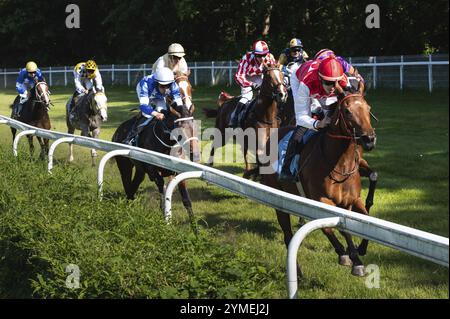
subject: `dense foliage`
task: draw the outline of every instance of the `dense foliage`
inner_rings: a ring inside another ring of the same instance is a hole
[[[188,59],[198,61],[238,59],[250,46],[253,41],[262,38],[269,42],[276,56],[293,36],[300,37],[308,51],[313,53],[322,48],[329,46],[345,56],[415,54],[423,52],[448,52],[448,1],[442,0],[436,1],[400,0],[379,2],[381,29],[368,29],[365,24],[368,15],[365,11],[366,6],[374,1],[319,0],[315,1],[269,0],[235,0],[221,1],[199,0],[104,0],[92,1],[88,0],[68,1],[0,0],[0,43],[0,67],[15,67],[30,59],[36,60],[42,65],[70,65],[79,60],[94,58],[103,64],[114,63],[150,63],[167,50],[168,44],[175,41],[183,44],[188,52]],[[69,3],[78,3],[81,13],[81,29],[67,29],[64,23],[68,14],[64,10]]]

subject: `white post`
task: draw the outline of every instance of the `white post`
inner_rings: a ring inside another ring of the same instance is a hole
[[[143,78],[146,74],[146,64],[143,65],[144,70],[143,73]]]
[[[103,196],[103,189],[104,169],[107,162],[107,161],[113,157],[118,156],[127,156],[130,154],[130,150],[114,150],[104,155],[100,162],[98,169],[98,175],[97,179],[98,191],[99,200],[102,200]]]
[[[374,56],[373,59],[373,88],[376,89],[376,83],[377,85],[376,79],[377,75],[376,70],[376,56]]]
[[[131,85],[130,70],[130,66],[128,63],[127,76],[127,81],[129,87]]]
[[[298,230],[291,240],[288,247],[287,266],[288,293],[290,299],[296,299],[297,297],[298,284],[297,277],[297,258],[298,250],[304,238],[310,233],[315,230],[323,228],[333,227],[337,227],[340,223],[340,217],[331,217],[325,218],[317,219],[307,223]]]
[[[110,84],[113,84],[115,79],[114,68],[114,64],[112,64],[111,71],[111,79],[112,83]]]
[[[7,72],[6,74],[7,70],[5,67],[4,72],[4,87],[7,88]]]
[[[36,130],[35,130],[31,129],[33,130],[25,130],[16,135],[16,136],[13,142],[13,153],[16,158],[18,155],[17,151],[18,147],[18,144],[21,137],[28,135],[34,135],[36,132]]]
[[[404,57],[405,56],[401,55],[400,73],[400,89],[403,90],[403,84],[404,80],[403,71],[404,67],[403,63],[404,61]]]
[[[172,211],[171,212],[172,195],[174,190],[179,183],[187,179],[202,178],[204,172],[200,171],[190,171],[188,172],[184,172],[177,175],[171,180],[166,189],[164,198],[165,198],[164,210],[164,214],[166,222],[169,223],[171,219]]]
[[[74,139],[73,137],[62,137],[64,138],[60,138],[54,141],[50,147],[48,155],[48,173],[51,174],[51,171],[53,167],[53,155],[57,146],[62,143],[71,143],[75,140]]]
[[[51,88],[52,85],[52,67],[49,67],[49,84]]]
[[[429,58],[428,71],[428,80],[429,92],[431,93],[433,88],[433,84],[432,69],[432,56],[433,55],[429,54]]]
[[[211,64],[211,86],[214,86],[215,85],[214,72],[214,61],[212,61]]]
[[[194,85],[197,86],[197,62],[194,62]]]
[[[67,66],[65,66],[64,69],[64,84],[67,88]]]

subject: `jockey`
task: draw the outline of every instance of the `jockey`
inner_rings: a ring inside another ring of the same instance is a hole
[[[330,56],[335,56],[336,58],[341,64],[344,70],[344,73],[349,76],[356,77],[356,78],[358,82],[362,82],[364,85],[364,80],[362,76],[361,76],[356,68],[355,68],[342,57],[340,56],[336,56],[334,52],[332,50],[328,49],[323,49],[319,51],[318,51],[314,57],[314,60],[318,60],[321,61]]]
[[[182,99],[179,88],[175,81],[173,73],[171,69],[164,67],[160,67],[156,72],[144,77],[137,85],[136,90],[140,104],[141,118],[146,120],[142,123],[137,123],[142,121],[136,120],[130,132],[124,142],[126,144],[133,144],[136,136],[138,136],[145,126],[154,118],[160,121],[165,118],[163,111],[168,111],[166,97],[170,96],[173,100],[173,104],[179,107],[183,105]]]
[[[168,68],[172,70],[174,74],[178,72],[182,73],[184,75],[188,76],[190,72],[189,72],[187,64],[185,58],[184,59],[185,53],[184,49],[179,43],[174,43],[169,46],[167,53],[157,59],[157,60],[153,65],[152,70],[154,74],[158,68],[164,67]]]
[[[330,56],[322,60],[314,60],[304,63],[291,77],[291,83],[294,100],[295,116],[297,127],[292,136],[289,142],[284,163],[279,178],[280,180],[293,181],[295,180],[290,171],[291,162],[295,155],[301,151],[303,134],[309,129],[315,131],[327,127],[331,121],[329,115],[330,110],[326,107],[337,102],[337,97],[335,93],[335,88],[336,82],[345,89],[348,81],[341,64],[335,56]],[[319,108],[324,111],[325,117],[321,120],[312,117],[312,111]]]
[[[273,56],[269,51],[269,48],[266,42],[262,41],[258,41],[253,44],[253,49],[242,57],[235,75],[235,80],[241,88],[241,97],[236,106],[233,117],[230,124],[233,127],[238,127],[239,114],[247,103],[253,98],[253,89],[257,90],[261,85],[264,68],[264,64],[275,64],[276,62]]]
[[[290,72],[286,68],[287,65],[292,62],[300,64],[306,61],[309,57],[307,53],[303,49],[302,41],[296,38],[292,38],[289,43],[289,47],[283,50],[279,57],[278,61],[283,67],[283,72],[290,75]]]
[[[106,92],[103,86],[102,79],[100,72],[96,63],[94,60],[89,60],[87,61],[78,63],[75,67],[73,73],[74,77],[75,89],[69,110],[71,117],[73,117],[76,103],[80,95],[87,94],[91,88],[95,92]]]
[[[46,81],[42,74],[41,70],[38,68],[36,63],[30,60],[26,65],[26,67],[20,70],[18,77],[16,81],[16,89],[19,95],[19,103],[14,103],[14,111],[13,117],[17,118],[19,116],[24,104],[29,100],[30,94],[28,90],[32,90],[37,82]]]

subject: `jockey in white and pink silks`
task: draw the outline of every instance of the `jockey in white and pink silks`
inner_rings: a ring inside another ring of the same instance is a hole
[[[241,97],[237,105],[230,125],[233,127],[238,127],[238,122],[239,114],[247,103],[253,98],[253,89],[257,90],[261,86],[264,68],[264,64],[275,64],[276,62],[273,56],[269,51],[269,48],[266,42],[262,41],[258,41],[253,44],[252,51],[246,53],[242,58],[239,64],[235,77],[236,82],[241,88]]]

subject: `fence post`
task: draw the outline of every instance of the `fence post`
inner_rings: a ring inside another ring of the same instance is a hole
[[[428,71],[428,77],[429,91],[431,94],[433,87],[432,70],[432,56],[433,55],[429,54],[429,58]]]
[[[130,65],[128,64],[127,77],[127,81],[129,87],[131,85],[130,72]]]
[[[373,59],[373,88],[376,89],[376,83],[377,85],[376,78],[377,74],[376,73],[376,56],[374,56]]]
[[[67,66],[65,66],[64,69],[64,84],[67,88],[67,83],[68,85],[67,80]]]
[[[229,64],[229,86],[233,85],[232,84],[232,62],[230,59]]]
[[[110,84],[114,84],[115,77],[114,72],[114,64],[112,64],[111,71],[111,79],[112,83]]]
[[[143,77],[145,77],[146,73],[146,64],[144,63],[143,69],[144,67],[143,73]]]
[[[6,75],[7,70],[8,69],[4,68],[4,86],[6,90],[7,86],[7,73]]]
[[[404,65],[403,67],[404,58],[402,54],[400,57],[401,64],[400,65],[400,89],[403,90],[403,84],[404,80],[403,71]]]
[[[194,85],[197,86],[197,62],[194,62]]]
[[[211,64],[211,86],[214,86],[215,85],[214,74],[214,61],[212,61]]]
[[[51,88],[52,85],[52,67],[49,67],[49,84]]]

